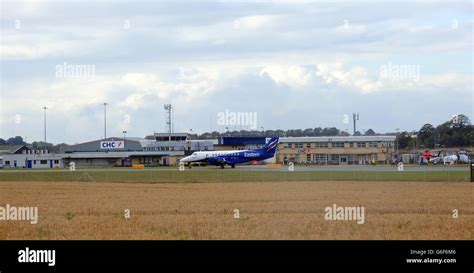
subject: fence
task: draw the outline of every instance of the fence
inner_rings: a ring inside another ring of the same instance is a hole
[[[176,169],[129,169],[107,170],[78,170],[73,171],[63,170],[33,171],[13,170],[0,172],[0,181],[52,181],[103,182],[133,182],[152,183],[159,182],[163,183],[210,182],[274,182],[297,181],[415,181],[438,182],[463,182],[472,181],[472,175],[469,170],[451,171],[298,171],[276,170],[259,171],[249,170],[222,170],[196,169],[180,171]],[[471,172],[474,167],[471,165]]]

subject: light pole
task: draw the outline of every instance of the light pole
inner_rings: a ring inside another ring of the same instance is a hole
[[[106,109],[107,107],[105,106],[109,105],[105,102],[103,103],[104,107],[104,139],[108,138],[106,136]]]
[[[123,138],[124,142],[124,149],[125,151],[126,139],[126,135],[127,131],[126,130],[122,131],[122,132],[124,136]]]
[[[46,139],[47,141],[46,134],[46,110],[49,109],[45,106],[43,107],[44,113],[44,145],[46,148]]]

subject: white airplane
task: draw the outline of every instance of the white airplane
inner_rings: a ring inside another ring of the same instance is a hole
[[[187,163],[190,168],[192,162],[204,162],[210,165],[217,165],[223,168],[226,164],[232,166],[230,167],[235,168],[235,164],[243,163],[251,161],[260,161],[268,159],[274,157],[279,141],[279,137],[272,137],[263,147],[258,149],[252,150],[242,150],[220,151],[203,151],[195,152],[189,156],[181,159],[180,162]]]

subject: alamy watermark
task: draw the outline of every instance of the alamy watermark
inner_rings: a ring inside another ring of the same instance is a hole
[[[64,63],[60,65],[56,65],[55,68],[56,72],[55,73],[56,78],[74,78],[79,79],[94,80],[95,78],[95,65],[87,64],[69,64],[65,61]]]
[[[55,250],[39,250],[31,249],[27,247],[24,249],[19,250],[18,255],[18,262],[21,263],[47,263],[49,267],[50,266],[55,266],[56,262],[55,261],[56,254],[55,256]]]
[[[37,224],[38,222],[38,207],[21,207],[11,206],[10,204],[6,204],[4,207],[0,205],[0,221],[30,221],[31,224]]]
[[[217,125],[222,127],[229,126],[243,126],[249,129],[253,130],[257,129],[257,112],[236,112],[230,111],[227,109],[223,112],[217,112]]]
[[[356,221],[358,225],[359,224],[363,224],[365,221],[365,207],[360,206],[356,207],[346,207],[338,206],[334,203],[333,206],[325,208],[325,219],[328,221],[336,220],[339,221]]]
[[[389,64],[381,65],[380,70],[380,75],[382,78],[408,80],[412,80],[416,82],[420,81],[420,65],[416,64],[394,64],[391,62],[387,62]]]

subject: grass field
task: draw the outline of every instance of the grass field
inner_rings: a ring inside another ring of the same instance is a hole
[[[165,183],[166,182],[253,182],[257,181],[262,182],[307,181],[415,181],[438,182],[464,182],[470,179],[469,172],[464,170],[444,172],[440,171],[412,171],[408,172],[398,171],[385,171],[381,172],[369,171],[296,171],[292,172],[288,171],[279,172],[259,171],[231,170],[221,170],[217,169],[203,170],[187,170],[183,171],[173,170],[157,171],[152,169],[146,170],[119,169],[119,170],[85,171],[87,170],[40,172],[30,172],[26,171],[18,172],[4,172],[0,173],[0,181],[83,181],[106,182],[144,182],[148,183],[157,182]]]
[[[474,239],[474,183],[469,183],[469,171],[413,171],[409,172],[385,171],[276,171],[202,169],[198,170],[114,169],[79,170],[74,171],[0,172],[0,206],[7,204],[15,206],[38,206],[40,218],[38,225],[17,221],[0,221],[0,239],[470,239]],[[341,206],[364,206],[366,210],[366,222],[360,226],[353,221],[325,221],[324,208],[334,204]],[[131,219],[126,219],[123,213],[127,209],[131,211]],[[240,219],[234,219],[234,209],[239,209]],[[452,217],[454,208],[460,212],[457,219]]]
[[[22,221],[0,221],[0,239],[237,239],[470,239],[474,239],[473,183],[466,182],[450,183],[415,182],[315,181],[298,181],[271,183],[251,182],[215,183],[132,183],[80,182],[2,181],[0,185],[0,206],[7,204],[15,206],[37,206],[39,210],[39,222],[35,225]],[[334,204],[341,206],[362,206],[366,208],[365,223],[360,225],[352,221],[325,221],[324,208]],[[197,172],[178,173],[162,172],[163,180],[172,181],[170,175],[192,175]],[[282,173],[251,174],[247,172],[238,173],[226,172],[237,175],[262,175],[268,180],[270,175],[286,175]],[[199,179],[209,178],[214,181],[219,180],[215,173],[202,173]],[[141,172],[142,178],[134,179],[145,181],[150,173]],[[302,179],[306,174],[295,173],[293,179]],[[239,209],[240,218],[234,219],[234,209]],[[131,218],[126,219],[123,212],[130,209]],[[452,216],[454,208],[459,211],[458,219]],[[54,180],[59,173],[48,174]],[[98,181],[103,173],[94,174]],[[280,176],[276,181],[285,180]],[[196,178],[188,177],[189,182]]]

